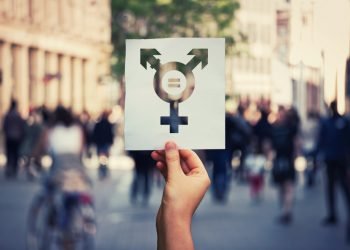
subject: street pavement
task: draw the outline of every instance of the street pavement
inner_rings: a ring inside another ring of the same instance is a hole
[[[289,226],[280,225],[275,221],[278,214],[277,194],[274,188],[267,181],[263,199],[259,204],[250,200],[248,186],[232,183],[229,199],[226,205],[214,204],[209,191],[194,217],[192,231],[197,250],[332,250],[339,250],[348,249],[345,244],[344,233],[345,223],[339,223],[336,227],[325,228],[319,224],[325,213],[322,183],[318,183],[314,189],[305,189],[302,185],[298,185],[295,207],[295,214],[293,223]],[[155,216],[161,197],[161,187],[154,183],[152,195],[149,206],[145,207],[140,204],[132,206],[129,202],[129,187],[133,176],[131,170],[116,170],[112,170],[112,175],[108,180],[99,181],[95,178],[96,174],[95,170],[89,170],[94,182],[94,191],[98,221],[98,230],[96,244],[96,250],[156,250]],[[5,180],[1,169],[0,174],[0,250],[20,250],[25,249],[26,213],[31,200],[36,192],[41,188],[38,182],[28,182],[22,173],[17,180]],[[338,199],[341,221],[345,220],[343,199]]]

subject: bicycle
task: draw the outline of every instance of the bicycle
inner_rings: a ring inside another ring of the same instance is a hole
[[[92,196],[89,191],[87,180],[78,170],[63,170],[59,177],[52,180],[45,180],[44,187],[34,198],[29,210],[28,216],[27,235],[27,250],[49,250],[53,249],[66,250],[94,250],[94,240],[96,232],[96,224],[95,213]]]

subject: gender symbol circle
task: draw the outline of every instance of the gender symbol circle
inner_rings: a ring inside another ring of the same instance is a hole
[[[154,81],[154,88],[158,96],[163,100],[167,102],[181,102],[185,100],[190,97],[194,89],[194,75],[191,68],[184,64],[179,62],[168,62],[168,63],[161,65],[159,69],[158,74],[155,74]]]
[[[168,95],[173,96],[178,96],[182,94],[185,91],[187,83],[186,76],[181,72],[177,70],[171,70],[166,72],[160,80],[161,82],[161,87]]]

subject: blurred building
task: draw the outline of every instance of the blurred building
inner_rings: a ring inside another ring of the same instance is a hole
[[[301,118],[306,118],[308,112],[313,111],[321,112],[325,110],[325,104],[329,104],[334,99],[338,99],[338,109],[342,114],[345,110],[345,80],[346,58],[349,52],[348,46],[350,38],[350,19],[348,14],[350,10],[350,2],[346,0],[326,1],[328,0],[278,0],[276,7],[276,25],[277,29],[276,46],[277,59],[288,66],[292,83],[292,93],[293,105],[298,108]]]
[[[325,105],[335,99],[338,99],[338,109],[342,114],[345,110],[346,91],[345,80],[346,60],[349,50],[348,46],[350,38],[350,2],[346,0],[337,0],[333,1],[323,0],[267,0],[263,1],[255,0],[240,0],[241,7],[237,16],[237,27],[249,38],[246,50],[241,50],[240,55],[233,56],[232,75],[233,88],[230,95],[243,99],[258,100],[262,97],[270,100],[273,105],[292,105],[297,108],[302,119],[306,119],[308,112],[321,112],[325,110]]]
[[[278,60],[288,68],[291,87],[292,104],[297,108],[300,114],[301,118],[306,119],[308,111],[319,112],[323,104],[321,96],[323,92],[322,81],[322,55],[316,39],[316,33],[314,11],[314,0],[296,0],[292,1],[280,0],[276,2],[276,53]]]
[[[270,99],[271,95],[272,73],[272,62],[275,40],[275,17],[274,0],[240,0],[240,9],[237,14],[237,21],[238,29],[247,35],[248,43],[246,51],[242,51],[240,54],[233,57],[232,68],[232,82],[233,84],[232,95],[241,99],[249,98],[251,100],[258,100],[262,98]]]
[[[350,0],[335,0],[333,1],[323,0],[314,1],[316,28],[317,26],[317,42],[323,53],[324,83],[324,100],[328,105],[332,100],[337,99],[338,107],[338,111],[343,114],[346,110],[346,86],[345,82],[346,70],[346,64],[350,51],[349,45],[350,39]]]
[[[0,115],[4,113],[8,108],[11,98],[18,99],[20,112],[26,115],[30,108],[45,105],[49,108],[54,108],[58,103],[72,108],[74,112],[80,112],[84,109],[94,112],[98,111],[103,104],[103,96],[99,91],[101,79],[109,74],[110,55],[112,50],[110,39],[111,29],[110,25],[111,21],[110,4],[109,0],[22,0],[18,1],[8,0],[0,0]]]

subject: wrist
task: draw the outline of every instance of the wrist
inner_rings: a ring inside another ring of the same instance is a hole
[[[193,214],[188,211],[184,211],[184,210],[175,206],[167,206],[167,205],[163,203],[160,207],[157,216],[157,223],[166,224],[176,223],[175,222],[180,226],[183,227],[188,227],[190,228],[192,220],[192,216]]]
[[[191,233],[191,219],[186,218],[182,217],[179,213],[165,209],[161,206],[159,209],[157,216],[157,220],[156,224],[158,240],[158,250],[171,250],[175,249],[192,250],[194,249]]]
[[[191,226],[192,216],[188,215],[182,211],[176,209],[170,208],[172,209],[166,208],[163,207],[165,206],[161,206],[159,209],[157,216],[157,224],[170,224],[176,222],[180,226],[184,227],[186,226],[190,227]]]

